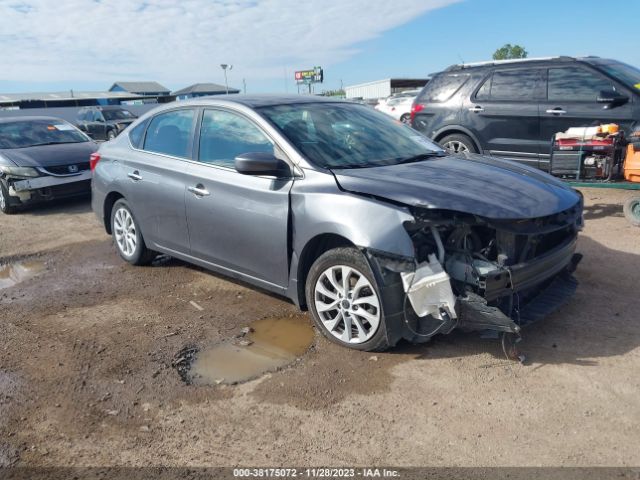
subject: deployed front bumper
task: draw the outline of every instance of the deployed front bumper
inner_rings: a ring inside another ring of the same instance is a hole
[[[18,193],[21,192],[62,185],[78,182],[87,181],[91,181],[91,171],[87,170],[76,175],[62,176],[44,176],[26,179],[12,182],[11,187],[12,185],[14,191]]]

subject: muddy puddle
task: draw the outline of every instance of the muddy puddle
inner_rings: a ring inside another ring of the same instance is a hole
[[[0,289],[8,288],[33,277],[43,272],[46,268],[44,262],[32,260],[17,262],[5,265],[0,265]]]
[[[199,385],[234,384],[256,378],[263,374],[289,365],[306,352],[313,342],[314,332],[306,317],[265,318],[252,323],[242,337],[198,351],[191,350],[186,356],[190,365],[180,374],[187,383]]]

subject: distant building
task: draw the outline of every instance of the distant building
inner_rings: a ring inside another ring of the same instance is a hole
[[[126,92],[77,92],[69,89],[69,91],[59,92],[17,93],[0,93],[0,109],[21,109],[42,108],[75,107],[99,105],[140,104],[156,100],[143,96]]]
[[[170,95],[170,90],[162,85],[154,81],[142,81],[138,82],[115,82],[108,91],[113,92],[125,92],[142,96],[151,96],[158,97]]]
[[[172,94],[178,100],[183,100],[191,98],[214,95],[226,94],[227,90],[225,86],[213,83],[197,83],[174,92]],[[230,87],[229,86],[228,93],[231,94],[236,94],[240,93],[240,90]]]
[[[429,79],[396,79],[387,79],[369,82],[345,87],[346,98],[351,99],[372,99],[383,98],[395,93],[398,93],[407,90],[422,88],[428,83]]]

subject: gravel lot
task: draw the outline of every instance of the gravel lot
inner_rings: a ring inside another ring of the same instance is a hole
[[[313,347],[292,366],[241,385],[194,386],[184,384],[171,363],[186,346],[205,347],[237,335],[249,322],[270,317],[298,317],[301,323],[311,320],[284,300],[167,258],[142,269],[122,263],[89,207],[88,200],[59,203],[13,216],[0,216],[0,265],[20,260],[43,262],[45,269],[39,275],[0,292],[0,465],[77,466],[146,465],[421,466],[425,465],[492,466],[640,466],[640,231],[624,221],[621,204],[630,192],[584,188],[587,223],[578,247],[585,257],[577,272],[581,285],[573,302],[551,317],[525,331],[522,349],[529,359],[525,366],[504,360],[498,342],[463,333],[442,336],[423,346],[402,345],[387,353],[374,355],[344,349],[329,343],[316,332]]]

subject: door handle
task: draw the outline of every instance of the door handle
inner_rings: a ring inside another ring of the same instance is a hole
[[[565,110],[559,107],[555,107],[557,108],[546,110],[546,113],[551,114],[558,115],[562,115],[567,113]]]
[[[471,112],[476,113],[483,112],[484,110],[484,108],[480,106],[476,105],[477,106],[471,107],[468,110]]]
[[[199,184],[195,186],[188,186],[187,190],[192,193],[199,197],[208,196],[210,195],[210,192],[201,184]]]
[[[136,171],[128,173],[127,176],[131,179],[135,181],[138,181],[142,180],[142,176],[138,173],[140,172],[136,170]]]

